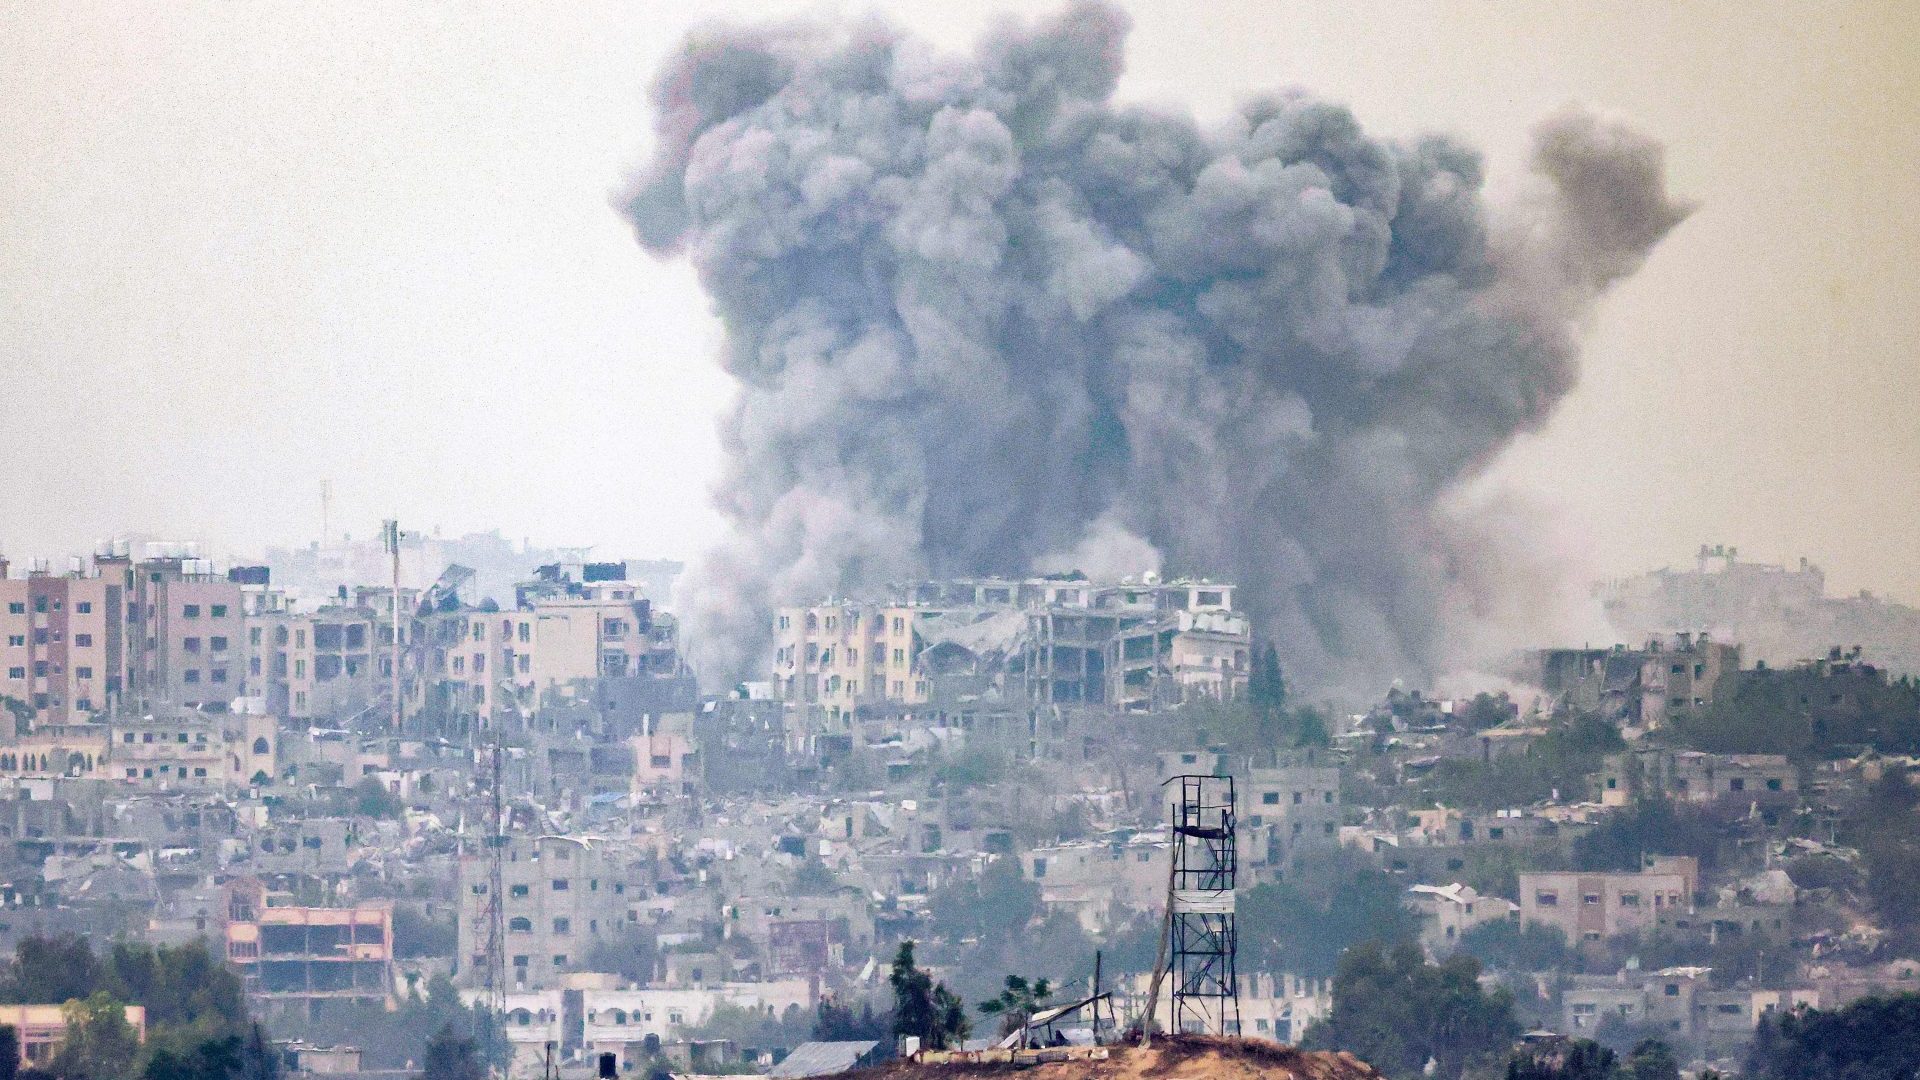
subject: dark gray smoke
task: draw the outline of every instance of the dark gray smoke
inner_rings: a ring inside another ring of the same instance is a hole
[[[1291,670],[1322,688],[1428,674],[1447,657],[1443,625],[1469,581],[1460,531],[1435,504],[1516,436],[1541,424],[1576,380],[1576,330],[1598,293],[1632,270],[1687,211],[1666,196],[1659,145],[1575,111],[1547,121],[1536,134],[1537,194],[1502,216],[1488,212],[1479,155],[1443,137],[1404,143],[1369,138],[1346,109],[1291,92],[1253,100],[1219,130],[1201,130],[1191,118],[1112,104],[1128,19],[1103,3],[1076,3],[1052,21],[995,30],[969,59],[945,56],[885,25],[715,30],[693,36],[658,79],[658,154],[622,204],[647,248],[689,254],[727,327],[725,363],[742,390],[722,433],[730,462],[719,499],[735,529],[691,589],[690,634],[708,677],[751,671],[765,650],[768,606],[927,575],[1028,572],[1066,564],[1137,569],[1157,552],[1169,569],[1240,581],[1261,633],[1276,639]]]

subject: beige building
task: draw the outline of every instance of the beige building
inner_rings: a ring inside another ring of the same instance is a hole
[[[245,651],[245,600],[241,584],[214,571],[211,561],[194,556],[186,545],[149,545],[159,550],[150,557],[131,564],[120,558],[95,560],[104,577],[114,565],[131,572],[127,617],[130,664],[128,699],[195,707],[227,701],[244,693]]]
[[[505,896],[499,898],[505,934],[506,987],[514,991],[555,987],[567,974],[590,970],[589,955],[597,943],[615,941],[625,923],[638,919],[631,906],[628,876],[623,862],[604,843],[552,835],[508,837],[502,865]],[[491,897],[488,860],[475,852],[460,858],[457,979],[464,987],[480,987],[485,971]]]
[[[343,720],[374,705],[386,692],[385,676],[390,670],[390,657],[381,650],[373,610],[334,604],[312,612],[295,612],[280,604],[247,616],[247,684],[249,692],[264,698],[268,708],[295,721]]]
[[[10,698],[33,711],[36,721],[59,725],[105,712],[119,702],[126,689],[129,656],[125,640],[126,574],[87,573],[76,567],[64,576],[55,576],[43,568],[29,567],[24,577],[9,577],[9,563],[0,557],[0,697]]]
[[[1338,768],[1294,765],[1277,768],[1250,770],[1240,785],[1242,803],[1239,817],[1242,848],[1249,867],[1282,875],[1297,867],[1299,858],[1306,851],[1339,847],[1338,831],[1343,811]]]
[[[1692,911],[1698,883],[1698,860],[1684,856],[1655,856],[1648,869],[1637,872],[1580,873],[1572,872],[1520,873],[1519,878],[1521,921],[1560,929],[1572,946],[1591,947],[1619,934],[1653,929],[1661,918],[1679,910]]]
[[[152,716],[115,716],[105,726],[106,754],[96,762],[96,776],[105,779],[150,782],[169,787],[241,786],[270,781],[276,776],[279,732],[276,719],[264,711],[258,699],[238,699],[233,710],[213,714],[181,709],[163,710]]]
[[[1453,883],[1445,886],[1415,885],[1408,889],[1408,903],[1420,917],[1420,941],[1430,956],[1441,957],[1451,953],[1464,933],[1484,924],[1517,921],[1521,912],[1518,904],[1500,897],[1482,895],[1468,885]]]
[[[1104,584],[1076,579],[961,579],[908,585],[887,599],[835,601],[780,609],[774,614],[772,672],[776,696],[832,726],[863,706],[907,707],[990,697],[1026,703],[1106,703],[1143,711],[1199,697],[1231,698],[1243,692],[1250,669],[1250,629],[1244,616],[1232,610],[1233,586],[1199,580]]]
[[[63,1004],[11,1004],[0,1006],[0,1024],[12,1027],[17,1033],[20,1067],[44,1068],[51,1060],[66,1036],[67,1024]],[[145,1006],[129,1005],[124,1007],[125,1020],[142,1043],[145,1038]]]

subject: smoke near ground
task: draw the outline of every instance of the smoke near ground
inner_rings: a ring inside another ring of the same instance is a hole
[[[727,329],[724,363],[742,387],[722,433],[730,464],[718,498],[735,531],[690,584],[689,636],[708,680],[752,671],[765,648],[768,606],[922,576],[1058,570],[1077,560],[1108,573],[1141,562],[1238,581],[1260,634],[1276,639],[1293,674],[1324,690],[1425,677],[1449,662],[1450,622],[1495,605],[1500,561],[1441,508],[1444,496],[1518,434],[1539,427],[1576,381],[1576,332],[1599,293],[1630,272],[1688,210],[1666,195],[1659,145],[1576,110],[1548,119],[1535,134],[1536,190],[1500,212],[1485,203],[1480,156],[1445,137],[1398,143],[1369,137],[1346,109],[1293,91],[1254,99],[1217,130],[1186,117],[1112,103],[1129,23],[1119,10],[1078,2],[1052,20],[999,27],[968,57],[946,56],[884,24],[715,29],[694,35],[658,78],[657,155],[621,203],[648,250],[691,258]]]

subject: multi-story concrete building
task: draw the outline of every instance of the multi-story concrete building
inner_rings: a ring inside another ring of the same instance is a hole
[[[1259,875],[1280,876],[1297,868],[1304,851],[1338,848],[1342,811],[1339,769],[1331,767],[1291,765],[1278,768],[1250,770],[1242,784],[1241,832],[1247,864]]]
[[[1657,748],[1607,756],[1600,775],[1602,802],[1608,806],[1626,806],[1635,798],[1656,796],[1696,804],[1711,804],[1726,801],[1745,807],[1754,803],[1767,808],[1787,805],[1797,799],[1800,788],[1797,770],[1785,755],[1722,755]]]
[[[1644,648],[1632,649],[1620,644],[1609,648],[1547,649],[1528,653],[1519,672],[1524,680],[1540,687],[1555,703],[1603,714],[1623,722],[1653,728],[1662,727],[1670,717],[1702,710],[1711,705],[1722,677],[1739,671],[1740,646],[1712,640],[1706,633],[1683,632],[1650,640]]]
[[[1561,931],[1571,945],[1590,948],[1618,934],[1653,929],[1661,917],[1676,909],[1692,910],[1698,885],[1698,860],[1683,856],[1653,856],[1648,869],[1637,872],[1582,873],[1578,872],[1526,872],[1518,875],[1522,923],[1550,926]]]
[[[168,787],[242,786],[270,781],[277,773],[278,723],[258,705],[257,699],[236,699],[240,708],[211,713],[167,707],[147,716],[117,715],[101,726],[106,750],[96,758],[94,775],[102,778],[156,783]],[[62,733],[78,734],[71,726]]]
[[[1124,922],[1133,913],[1148,911],[1164,903],[1172,853],[1164,831],[1108,841],[1077,841],[1033,848],[1020,862],[1025,877],[1039,886],[1042,905],[1050,912],[1073,913],[1090,932],[1099,932]]]
[[[911,707],[989,696],[1021,704],[1107,704],[1146,711],[1196,697],[1232,698],[1243,691],[1249,669],[1250,633],[1246,618],[1232,609],[1233,586],[1202,581],[1101,584],[1079,579],[966,579],[913,584],[881,599],[840,601],[778,610],[773,617],[775,691],[785,702],[831,723],[864,706]]]
[[[311,612],[297,612],[277,603],[247,616],[247,682],[250,693],[264,698],[270,711],[296,721],[345,720],[376,703],[387,687],[383,675],[390,670],[390,658],[379,651],[375,612],[368,608],[333,604]]]
[[[9,578],[9,562],[0,557],[0,696],[12,699],[33,710],[35,720],[58,725],[107,711],[118,704],[125,691],[128,663],[125,635],[125,574],[87,573],[77,566],[59,577],[40,566],[28,566],[25,577]]]
[[[378,900],[341,908],[307,907],[284,902],[288,898],[271,893],[258,878],[240,878],[228,884],[224,935],[227,959],[241,975],[249,996],[269,1014],[295,1012],[310,1019],[328,1003],[386,1005],[393,994],[392,904]]]
[[[539,580],[520,586],[517,608],[455,606],[419,616],[412,669],[417,675],[412,707],[440,714],[488,719],[500,707],[531,709],[550,691],[601,680],[645,676],[669,680],[685,673],[678,651],[677,624],[671,617],[655,611],[636,586],[613,576],[577,583],[549,566]],[[619,564],[608,564],[607,573],[618,572]]]
[[[126,610],[130,664],[128,694],[130,699],[195,707],[225,702],[244,693],[245,596],[239,580],[215,572],[212,562],[194,555],[192,545],[150,545],[150,556],[132,564],[120,555],[96,560],[103,576],[113,567],[132,574]]]
[[[568,973],[589,970],[589,956],[595,944],[614,941],[631,917],[629,904],[630,876],[624,862],[604,844],[566,836],[509,836],[502,852],[502,918],[509,989],[539,989],[554,986]],[[488,858],[476,851],[460,858],[457,974],[462,986],[478,986],[487,961],[491,882]]]

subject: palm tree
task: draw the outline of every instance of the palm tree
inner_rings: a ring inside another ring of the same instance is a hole
[[[1045,1005],[1052,991],[1049,981],[1043,977],[1031,983],[1021,976],[1009,975],[1005,981],[1005,987],[998,997],[979,1004],[978,1009],[984,1015],[1001,1017],[1001,1035],[1006,1035],[1023,1030],[1031,1017]]]

